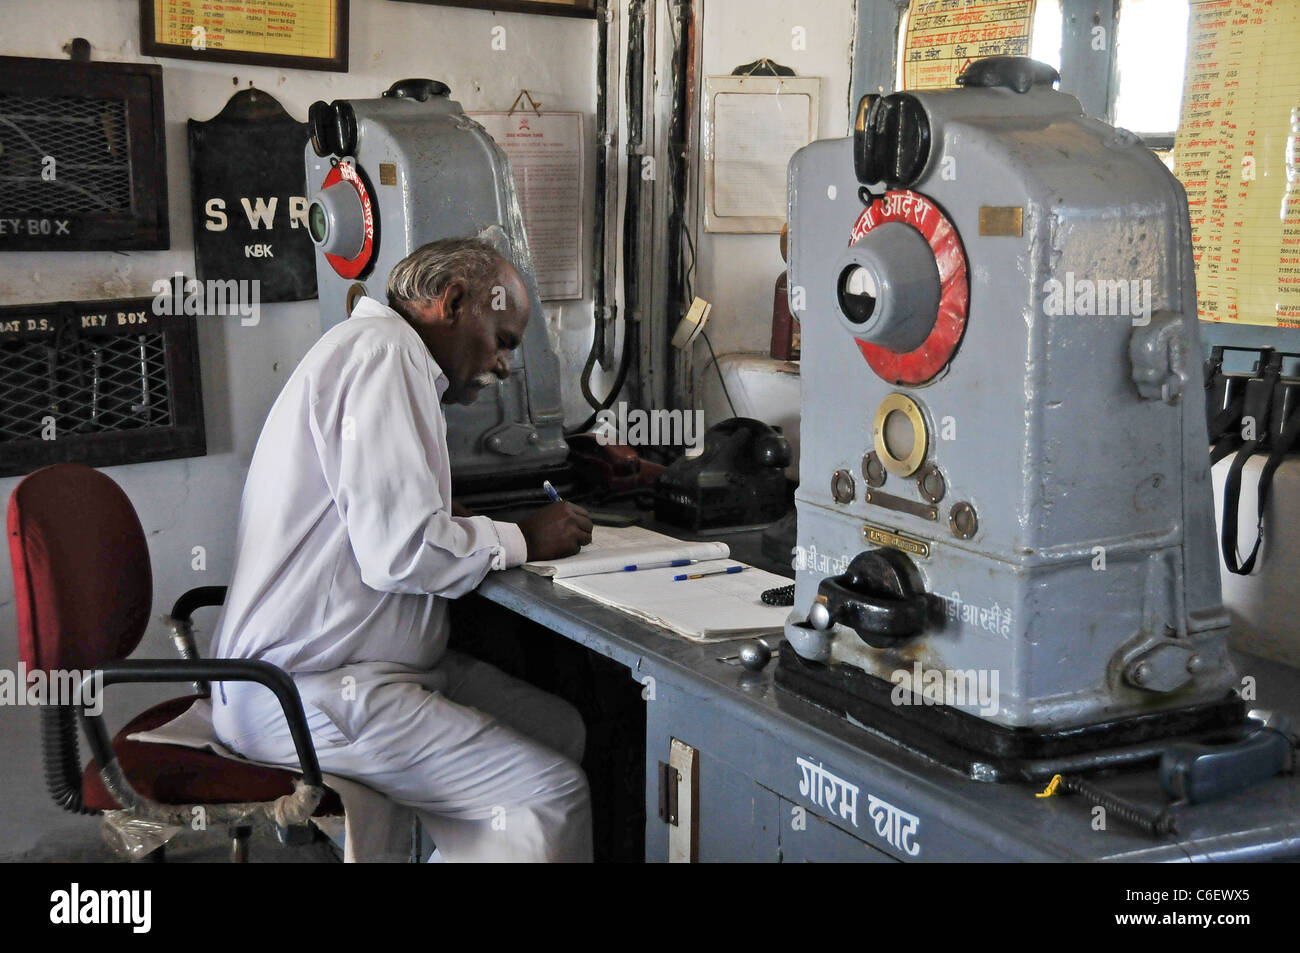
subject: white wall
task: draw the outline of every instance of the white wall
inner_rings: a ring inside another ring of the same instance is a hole
[[[443,80],[467,110],[507,109],[522,86],[549,110],[582,110],[589,139],[594,139],[596,30],[592,20],[488,12],[382,0],[351,0],[350,71],[344,74],[141,57],[138,52],[138,0],[6,0],[0,28],[0,54],[63,59],[62,46],[76,35],[90,40],[93,60],[159,62],[163,68],[172,249],[158,252],[16,253],[0,254],[0,304],[151,294],[153,280],[194,269],[185,121],[215,116],[235,90],[251,84],[274,95],[293,116],[304,121],[311,101],[375,97],[399,77],[428,77]],[[208,446],[206,457],[107,469],[134,502],[149,541],[155,585],[155,617],[188,587],[224,583],[229,574],[238,501],[248,462],[267,410],[293,367],[320,333],[316,301],[263,306],[258,327],[241,327],[238,318],[200,318],[199,340]],[[34,710],[0,707],[0,853],[27,848],[48,824],[71,823],[44,794]],[[573,423],[585,416],[575,377],[591,335],[591,302],[567,302],[559,315],[567,366],[565,404]],[[0,668],[14,670],[18,658],[8,548],[0,556]],[[135,713],[149,700],[168,697],[181,691],[124,688],[110,693],[109,711]],[[136,655],[169,658],[175,654],[155,622]],[[192,547],[207,549],[207,572],[190,570]],[[492,52],[490,29],[506,26],[506,51]],[[16,479],[2,479],[0,497],[6,504]],[[589,142],[586,169],[595,165]],[[592,234],[590,201],[585,233]]]
[[[797,4],[775,0],[703,0],[702,75],[729,75],[735,67],[766,57],[794,69],[797,75],[821,78],[818,138],[838,138],[847,135],[856,0],[810,0]],[[769,353],[774,282],[784,268],[777,234],[747,235],[705,233],[700,219],[695,293],[714,303],[707,330],[718,355],[741,352]],[[696,343],[694,355],[696,382],[708,422],[714,423],[729,416],[704,342]],[[792,49],[794,27],[802,27],[807,49]],[[699,163],[694,164],[695,175],[700,175]]]

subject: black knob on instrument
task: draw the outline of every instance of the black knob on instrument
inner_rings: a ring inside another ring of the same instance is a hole
[[[908,93],[895,93],[884,96],[867,95],[861,101],[854,132],[854,164],[858,182],[865,186],[883,182],[888,187],[909,187],[919,179],[929,159],[931,148],[931,131],[928,116],[920,100]]]
[[[334,120],[334,113],[331,105],[323,101],[316,101],[309,108],[308,122],[311,142],[314,152],[321,158],[338,154],[337,133]]]
[[[355,156],[357,147],[357,122],[353,108],[349,102],[341,100],[335,100],[330,107],[332,114],[332,121],[334,128],[334,138],[338,156]]]

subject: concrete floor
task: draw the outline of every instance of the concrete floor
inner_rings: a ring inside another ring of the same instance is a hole
[[[117,855],[105,842],[100,832],[100,819],[96,817],[78,818],[67,816],[67,820],[44,831],[37,837],[35,845],[25,850],[0,854],[0,863],[126,863],[130,861]],[[334,863],[341,857],[328,842],[318,842],[300,847],[286,847],[269,831],[257,831],[250,840],[249,863]],[[184,832],[172,839],[166,846],[166,863],[225,863],[230,859],[230,841],[224,830],[211,830],[206,832]]]

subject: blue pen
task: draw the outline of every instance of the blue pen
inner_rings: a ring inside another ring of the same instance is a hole
[[[543,482],[542,487],[549,499],[554,503],[562,502],[562,499],[549,480]]]
[[[673,577],[673,581],[683,581],[692,580],[714,575],[727,574],[733,574],[741,571],[746,567],[737,565],[701,573],[677,575]]]
[[[669,561],[657,562],[625,566],[622,570],[628,572],[632,571],[684,566],[693,564],[696,560],[690,559],[676,559]]]

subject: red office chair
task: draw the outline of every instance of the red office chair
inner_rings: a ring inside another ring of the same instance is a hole
[[[16,599],[20,657],[29,672],[80,672],[83,704],[47,704],[41,712],[46,781],[55,802],[68,811],[85,815],[126,809],[128,817],[189,828],[200,804],[209,824],[226,824],[233,837],[232,860],[246,861],[249,836],[257,823],[270,823],[283,843],[302,844],[318,836],[309,817],[342,812],[337,795],[325,788],[295,684],[280,668],[260,661],[200,659],[193,642],[191,615],[197,607],[221,605],[226,587],[212,586],[190,590],[177,601],[168,620],[182,660],[126,660],[145,632],[153,604],[151,568],[144,534],[129,499],[110,477],[81,464],[59,464],[33,472],[17,485],[8,504],[8,530]],[[184,712],[198,697],[206,697],[208,680],[259,682],[277,694],[297,749],[301,773],[240,763],[198,749],[126,740],[129,734],[158,727]],[[155,705],[136,717],[110,741],[101,716],[90,714],[96,676],[102,677],[102,686],[132,682],[192,682],[199,693]],[[74,715],[79,715],[95,759],[82,771]],[[162,860],[163,847],[148,858]]]

